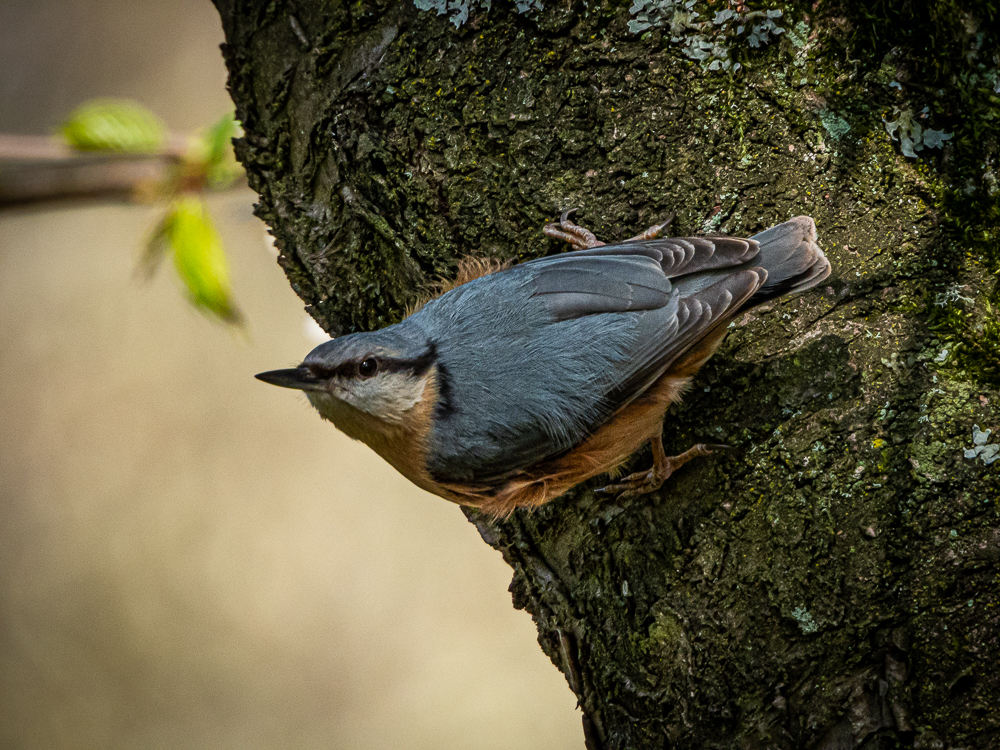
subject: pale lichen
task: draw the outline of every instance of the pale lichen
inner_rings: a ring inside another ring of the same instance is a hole
[[[974,300],[970,297],[961,294],[966,290],[965,284],[953,283],[940,292],[935,295],[934,305],[940,307],[944,307],[957,302],[962,302],[970,304],[974,304]]]
[[[739,70],[742,65],[730,59],[730,46],[746,33],[745,41],[753,48],[764,46],[786,30],[774,21],[784,13],[779,9],[740,12],[729,8],[717,11],[711,20],[700,20],[701,14],[693,9],[697,0],[635,0],[629,10],[632,17],[628,23],[629,32],[636,34],[658,27],[669,27],[671,43],[680,44],[685,57],[701,62],[707,70]]]
[[[803,607],[799,606],[792,610],[791,615],[798,623],[801,630],[804,634],[810,634],[816,632],[819,627],[810,612]]]
[[[415,6],[421,10],[433,10],[439,15],[447,15],[452,24],[457,28],[464,24],[468,19],[471,9],[478,7],[484,10],[490,10],[493,0],[414,0]],[[543,7],[541,0],[515,0],[515,6],[519,14],[523,14],[531,10],[540,11]]]
[[[893,122],[883,118],[884,127],[892,140],[900,142],[902,154],[910,158],[917,158],[917,152],[926,148],[942,148],[945,142],[953,137],[954,133],[946,133],[942,130],[934,130],[923,126],[917,119],[926,119],[930,110],[926,107],[916,116],[912,110],[901,110],[896,106],[893,113],[899,116]]]
[[[975,424],[972,431],[973,441],[973,447],[964,451],[965,458],[970,459],[980,459],[985,465],[989,465],[1000,458],[1000,444],[996,443],[987,443],[992,432],[992,428],[984,431],[980,430],[979,424]]]
[[[850,132],[851,126],[849,122],[828,109],[824,109],[819,112],[820,121],[824,128],[835,141],[839,141]]]

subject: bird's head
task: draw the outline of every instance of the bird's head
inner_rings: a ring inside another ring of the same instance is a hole
[[[352,334],[323,343],[312,350],[299,367],[260,373],[255,377],[267,383],[303,391],[321,414],[349,434],[356,431],[347,424],[374,417],[388,424],[401,424],[414,406],[422,400],[436,360],[436,351],[424,336],[415,331],[400,330],[404,326],[394,326],[376,332]]]

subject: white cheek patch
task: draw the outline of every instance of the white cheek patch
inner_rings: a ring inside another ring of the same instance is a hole
[[[389,422],[398,423],[402,421],[406,413],[422,400],[427,378],[415,378],[404,373],[383,373],[366,380],[354,381],[338,395],[356,408]]]

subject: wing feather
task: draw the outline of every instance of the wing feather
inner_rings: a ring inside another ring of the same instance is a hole
[[[752,268],[739,271],[718,281],[709,287],[689,297],[677,297],[677,307],[673,324],[652,335],[639,338],[631,355],[635,367],[632,373],[606,395],[603,401],[604,408],[613,413],[640,395],[686,353],[720,326],[728,322],[765,282],[768,273],[760,268]],[[594,424],[590,429],[595,429],[601,425]]]

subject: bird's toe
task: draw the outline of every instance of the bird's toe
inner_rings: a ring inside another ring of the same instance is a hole
[[[610,495],[617,495],[619,500],[631,499],[646,494],[660,488],[664,482],[664,478],[658,475],[654,469],[647,472],[641,472],[630,475],[621,482],[609,485],[595,490],[595,493]]]

